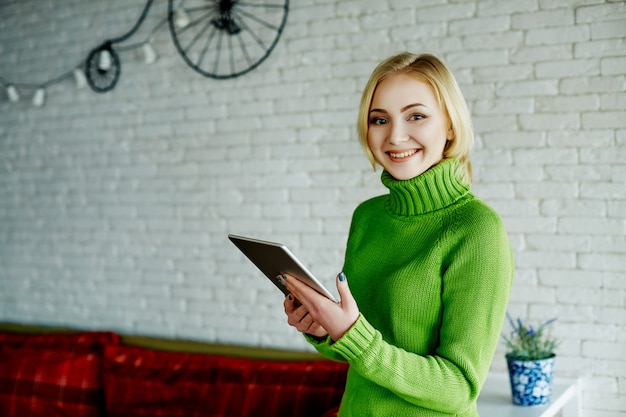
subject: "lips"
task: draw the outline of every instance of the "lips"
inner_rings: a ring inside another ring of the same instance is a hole
[[[412,156],[418,152],[418,149],[411,149],[406,151],[398,152],[394,152],[388,151],[387,154],[393,159],[404,159]]]

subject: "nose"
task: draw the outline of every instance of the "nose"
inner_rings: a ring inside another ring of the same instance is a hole
[[[390,144],[395,145],[401,144],[409,139],[409,135],[402,123],[391,123],[391,128],[389,134],[388,140]]]

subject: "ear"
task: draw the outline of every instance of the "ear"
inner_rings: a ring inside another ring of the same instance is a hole
[[[455,137],[454,130],[452,126],[450,125],[449,129],[448,129],[446,138],[448,141],[452,141]]]

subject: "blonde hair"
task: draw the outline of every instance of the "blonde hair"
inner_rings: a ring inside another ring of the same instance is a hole
[[[380,82],[393,75],[402,73],[412,75],[431,86],[435,97],[443,112],[449,121],[454,136],[447,142],[443,155],[444,159],[456,159],[459,163],[459,174],[466,183],[470,184],[472,180],[472,174],[470,158],[470,152],[473,145],[474,139],[471,117],[465,100],[452,73],[441,60],[433,55],[427,54],[417,55],[405,52],[390,57],[380,63],[373,71],[362,93],[357,123],[358,136],[362,147],[374,170],[376,170],[376,161],[368,144],[369,112],[375,91]]]

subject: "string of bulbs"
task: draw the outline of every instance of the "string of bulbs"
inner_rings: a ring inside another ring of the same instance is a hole
[[[151,40],[167,21],[167,16],[159,21],[143,41],[127,45],[115,47],[113,46],[126,41],[136,32],[143,22],[154,0],[147,0],[143,10],[135,25],[125,34],[116,38],[106,40],[91,51],[87,57],[71,69],[40,84],[11,82],[0,75],[0,85],[5,89],[8,100],[13,103],[19,102],[24,91],[35,91],[32,95],[32,106],[41,107],[45,104],[47,88],[72,77],[78,89],[89,85],[95,92],[104,93],[113,89],[119,77],[121,64],[117,51],[127,51],[142,48],[145,64],[153,64],[158,58],[157,54],[151,44]],[[174,21],[177,27],[184,27],[190,24],[190,19],[184,9],[178,7],[174,12]]]

